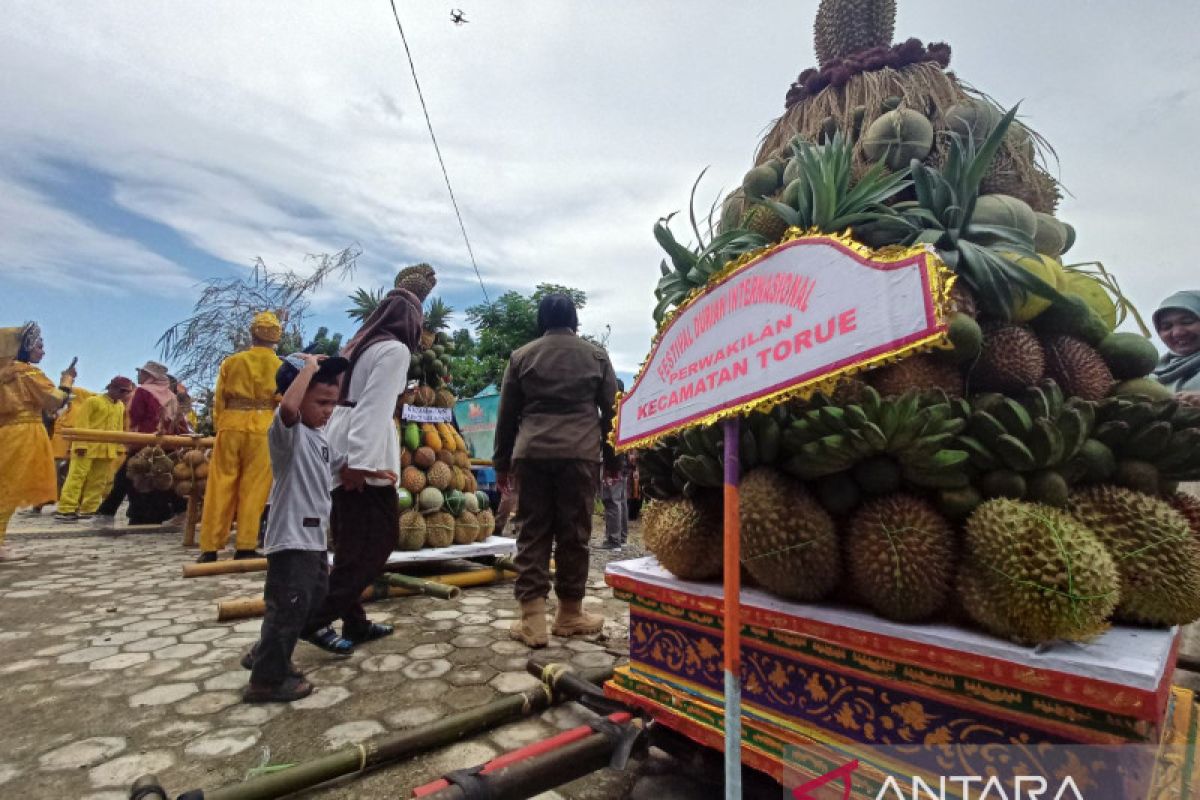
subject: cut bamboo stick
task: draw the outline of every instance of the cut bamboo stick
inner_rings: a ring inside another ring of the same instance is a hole
[[[485,585],[515,579],[515,573],[504,570],[489,568],[436,576],[431,576],[425,580],[456,587],[465,587]],[[262,616],[265,612],[265,601],[260,597],[222,601],[218,603],[218,621],[231,621]],[[362,595],[362,601],[368,602],[395,597],[410,596],[421,593],[413,589],[375,584],[365,590]]]
[[[80,441],[137,445],[154,445],[175,447],[212,448],[215,438],[196,435],[167,435],[140,433],[127,431],[107,431],[73,428],[63,428],[61,434],[66,441]]]
[[[457,599],[461,594],[461,590],[458,586],[454,586],[427,579],[419,578],[397,573],[383,575],[390,586],[411,589],[419,594],[431,596],[441,599]]]

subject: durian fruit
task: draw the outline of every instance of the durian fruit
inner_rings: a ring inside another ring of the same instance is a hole
[[[823,67],[834,61],[874,47],[890,45],[894,31],[896,8],[895,0],[821,0],[817,10],[814,28],[814,45],[819,64]]]
[[[923,392],[941,389],[951,397],[962,397],[964,389],[963,377],[954,366],[929,354],[916,354],[897,362],[872,371],[868,375],[868,382],[884,397],[898,396],[913,388]]]
[[[426,530],[426,547],[437,548],[448,547],[454,542],[456,526],[455,518],[447,512],[440,511],[426,516],[425,520]]]
[[[899,621],[917,621],[929,618],[940,609],[952,589],[955,557],[955,533],[949,522],[924,501],[908,494],[893,494],[868,501],[851,519],[846,535],[845,550],[848,574],[855,593],[882,616]]]
[[[166,491],[171,489],[174,483],[174,479],[170,471],[165,471],[161,472],[151,472],[151,484],[154,490],[159,491]]]
[[[819,600],[830,592],[841,579],[841,560],[838,540],[833,519],[813,498],[800,482],[774,469],[763,467],[751,471],[743,477],[741,487],[740,514],[743,565],[756,582],[777,595],[801,601]]]
[[[740,227],[761,235],[767,242],[772,243],[780,241],[786,232],[788,227],[787,223],[769,207],[760,203],[755,203],[747,210],[740,223]]]
[[[646,547],[669,572],[684,580],[708,580],[717,578],[722,574],[723,556],[723,530],[720,504],[702,496],[695,499],[683,497],[667,500],[654,500],[643,509],[642,526]]]
[[[400,518],[399,527],[398,549],[406,551],[419,550],[425,545],[427,533],[425,519],[419,511],[411,510],[403,513]]]
[[[413,455],[413,462],[416,467],[422,470],[428,470],[434,463],[437,460],[435,451],[431,447],[424,446],[417,449]]]
[[[128,459],[126,469],[128,474],[132,476],[138,476],[147,475],[150,471],[150,461],[140,452]]]
[[[985,327],[982,351],[967,379],[972,391],[992,391],[1014,393],[1041,381],[1046,372],[1046,357],[1044,349],[1033,332],[1024,326],[1012,324],[993,324]]]
[[[1116,614],[1121,619],[1155,625],[1187,624],[1200,617],[1200,552],[1186,518],[1165,502],[1149,495],[1118,487],[1101,485],[1085,489],[1072,496],[1069,507],[1072,515],[1095,533],[1112,554],[1121,578],[1120,602]]]
[[[450,467],[451,471],[451,488],[457,491],[464,491],[466,484],[464,472],[457,467]]]
[[[436,390],[434,406],[441,408],[452,408],[458,399],[446,388],[441,388]]]
[[[432,266],[426,263],[420,263],[404,268],[398,273],[394,284],[396,288],[403,288],[413,293],[423,303],[437,283],[436,273]]]
[[[481,542],[492,536],[495,529],[496,523],[495,517],[493,513],[490,509],[485,508],[477,513],[477,536],[476,541]]]
[[[1058,639],[1083,640],[1103,631],[1120,595],[1120,581],[1111,556],[1094,533],[1065,512],[1048,506],[1009,499],[995,499],[982,503],[968,519],[965,529],[965,551],[957,588],[964,609],[973,620],[991,632],[1024,644],[1035,644]]]
[[[951,288],[950,299],[952,312],[961,313],[973,318],[978,317],[978,307],[976,299],[964,280],[956,280]]]
[[[450,487],[452,480],[452,475],[451,468],[441,462],[435,462],[426,473],[428,484],[433,487],[440,490],[445,490]]]
[[[1059,384],[1065,394],[1091,401],[1098,401],[1107,396],[1113,387],[1115,382],[1112,374],[1101,355],[1094,349],[1079,339],[1064,335],[1047,338],[1043,344],[1046,357],[1047,376]]]
[[[464,510],[455,518],[455,527],[454,540],[455,544],[469,544],[477,541],[478,529],[478,520],[476,515],[469,511]]]
[[[413,466],[402,469],[401,486],[414,496],[420,494],[422,490],[426,488],[427,482],[426,474],[421,470]]]
[[[1194,539],[1200,544],[1200,498],[1186,492],[1176,491],[1164,499],[1187,520]]]

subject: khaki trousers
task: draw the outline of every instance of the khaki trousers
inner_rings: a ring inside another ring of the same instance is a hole
[[[516,563],[518,574],[514,592],[517,600],[522,602],[547,597],[550,588],[549,567],[552,554],[556,563],[555,592],[559,600],[580,600],[584,597],[588,575],[591,520],[597,488],[599,471],[597,462],[572,459],[517,460],[514,468],[520,495]]]

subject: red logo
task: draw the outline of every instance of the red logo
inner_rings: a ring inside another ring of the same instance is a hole
[[[792,790],[792,800],[818,800],[808,793],[834,781],[839,778],[842,780],[842,800],[850,800],[852,785],[851,775],[859,766],[858,760],[853,760],[819,777],[805,783]]]
[[[468,417],[471,419],[480,419],[484,417],[484,412],[481,406],[476,403],[470,403],[468,410]]]

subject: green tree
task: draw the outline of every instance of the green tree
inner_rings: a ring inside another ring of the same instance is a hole
[[[499,385],[512,352],[537,337],[537,307],[542,298],[551,293],[562,293],[571,298],[578,310],[586,306],[587,298],[585,291],[555,284],[538,284],[533,294],[525,295],[515,291],[506,292],[490,304],[481,304],[467,308],[467,319],[475,329],[475,337],[465,328],[452,334],[457,350],[451,359],[452,389],[459,397],[470,397],[491,384]]]

